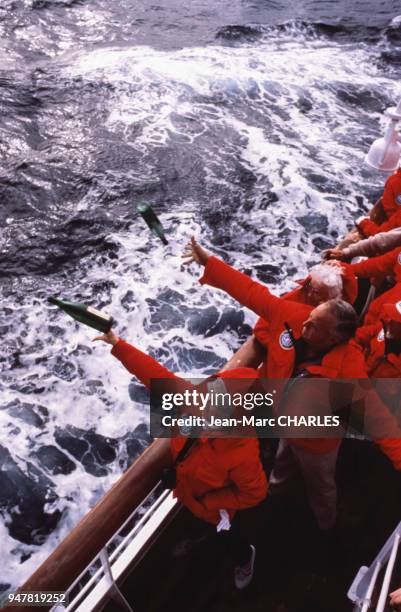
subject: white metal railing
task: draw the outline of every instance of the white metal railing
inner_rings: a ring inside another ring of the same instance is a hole
[[[129,565],[134,561],[155,531],[167,517],[178,510],[179,504],[170,491],[163,490],[152,504],[151,500],[160,488],[160,481],[152,490],[143,501],[130,515],[91,562],[75,580],[66,591],[68,604],[66,607],[59,604],[52,608],[50,612],[89,612],[94,609],[108,596],[117,600],[122,610],[134,612],[118,587],[117,582]],[[133,520],[134,526],[125,535],[121,534]],[[150,505],[145,512],[144,508],[149,502]],[[142,511],[143,515],[138,519]]]
[[[386,542],[370,566],[371,567],[362,566],[359,570],[348,592],[348,597],[355,605],[354,612],[367,612],[372,609],[372,596],[378,581],[379,572],[386,567],[378,601],[375,608],[375,612],[384,612],[387,603],[391,580],[393,573],[398,551],[400,547],[401,535],[401,521]]]

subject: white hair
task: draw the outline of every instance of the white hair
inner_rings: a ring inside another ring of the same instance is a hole
[[[326,287],[328,291],[329,299],[341,298],[343,291],[342,270],[340,266],[335,266],[322,263],[323,264],[318,264],[311,269],[310,274],[310,278],[315,282]]]

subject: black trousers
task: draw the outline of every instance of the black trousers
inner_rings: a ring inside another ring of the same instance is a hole
[[[214,540],[222,553],[231,558],[235,565],[239,566],[245,564],[250,560],[251,554],[250,544],[255,545],[257,536],[255,532],[255,519],[264,512],[264,502],[257,506],[249,509],[237,511],[231,524],[230,530],[217,532],[215,526],[192,515],[190,521],[190,527],[191,537],[195,540],[199,538],[206,537]]]

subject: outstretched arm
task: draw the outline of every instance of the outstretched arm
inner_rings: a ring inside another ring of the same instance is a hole
[[[108,333],[94,338],[94,341],[102,341],[113,346],[111,353],[121,362],[128,371],[136,376],[145,386],[149,388],[152,379],[157,379],[170,378],[183,383],[188,384],[158,362],[150,356],[121,339],[117,337],[111,329]]]
[[[401,247],[401,228],[396,228],[387,232],[383,231],[342,249],[337,248],[329,249],[325,252],[325,257],[328,259],[337,259],[345,261],[357,256],[361,256],[374,257],[378,255],[383,254],[397,247]]]
[[[379,225],[375,223],[369,219],[365,219],[358,223],[358,227],[365,237],[373,236],[381,232],[386,232],[392,230],[401,226],[401,211],[399,211],[394,214],[388,220],[384,222]]]
[[[209,254],[192,238],[186,247],[183,257],[187,260],[185,263],[190,263],[194,261],[206,268],[203,276],[200,280],[200,284],[207,284],[223,290],[243,305],[249,308],[260,316],[269,321],[276,315],[279,309],[282,312],[289,308],[289,302],[282,299],[271,294],[267,287],[260,283],[252,280],[250,277],[236,270],[221,260]]]
[[[364,261],[356,264],[348,264],[350,269],[356,276],[366,278],[373,278],[377,281],[382,281],[384,277],[393,273],[393,269],[401,248],[397,248],[384,254]]]

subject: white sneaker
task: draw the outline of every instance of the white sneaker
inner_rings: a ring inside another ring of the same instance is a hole
[[[241,566],[237,566],[234,571],[235,581],[235,585],[238,590],[242,590],[248,586],[252,580],[254,571],[254,566],[256,554],[256,548],[252,545],[250,545],[251,551],[251,556],[249,561],[245,565]]]

